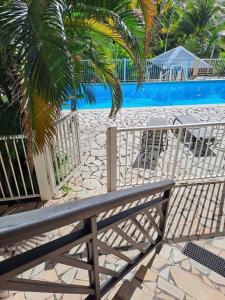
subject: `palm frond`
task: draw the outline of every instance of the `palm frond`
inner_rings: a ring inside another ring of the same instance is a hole
[[[106,59],[101,60],[98,55],[95,48],[91,48],[93,49],[90,49],[90,58],[92,63],[92,67],[93,67],[98,77],[104,85],[109,87],[111,92],[112,100],[112,105],[110,113],[110,117],[114,116],[119,110],[121,108],[123,99],[121,86],[119,81],[116,77],[114,73],[114,67],[115,67],[112,63],[108,62],[107,64]]]
[[[156,12],[156,7],[154,1],[148,0],[138,0],[144,19],[145,23],[145,54],[147,55],[149,47],[149,43],[151,39],[152,28],[153,28],[154,23],[154,19]]]
[[[53,1],[49,4],[45,5],[41,2],[32,0],[29,6],[16,0],[9,10],[0,7],[0,15],[1,19],[0,23],[3,33],[3,38],[6,44],[15,45],[16,59],[16,63],[20,66],[17,71],[19,76],[22,78],[21,83],[22,84],[21,91],[22,95],[21,110],[26,117],[23,123],[25,133],[30,137],[34,138],[34,142],[41,150],[45,143],[53,137],[54,132],[53,128],[56,120],[56,116],[54,112],[55,106],[59,106],[65,99],[66,93],[65,89],[68,84],[73,86],[73,74],[71,57],[67,47],[67,43],[65,31],[63,23],[63,8],[60,1]],[[42,122],[42,115],[46,116],[46,107],[49,107],[48,115],[52,115],[48,122]],[[41,110],[38,114],[35,105]],[[37,104],[37,98],[40,102],[40,105]],[[49,112],[52,108],[53,113]]]
[[[17,102],[22,119],[22,127],[29,140],[29,145],[33,143],[35,151],[42,150],[45,144],[50,142],[54,134],[57,117],[57,110],[68,96],[68,91],[71,91],[71,96],[76,100],[82,92],[87,101],[93,104],[94,94],[91,88],[85,81],[86,74],[82,59],[91,59],[91,73],[96,75],[97,80],[110,87],[112,98],[112,107],[110,115],[114,115],[120,108],[122,103],[122,93],[119,81],[115,75],[115,67],[112,61],[112,53],[110,46],[114,43],[118,44],[134,60],[139,77],[140,82],[142,78],[141,57],[141,51],[135,35],[141,36],[142,32],[140,24],[133,11],[129,9],[130,0],[114,0],[110,1],[102,0],[86,0],[82,1],[62,0],[43,1],[31,0],[27,1],[15,0],[0,6],[0,32],[1,36],[0,51],[6,54],[11,48],[9,60],[14,60],[10,67],[13,71],[11,79],[15,82],[17,97],[12,97],[12,103]],[[143,11],[146,21],[146,39],[149,33],[151,22],[150,12],[153,6],[143,0],[139,4]],[[2,89],[7,94],[6,88],[0,83],[0,94]],[[13,95],[15,89],[8,91]]]

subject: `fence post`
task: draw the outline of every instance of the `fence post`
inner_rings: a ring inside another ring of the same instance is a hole
[[[172,81],[172,68],[170,68],[169,75],[169,81]]]
[[[225,199],[225,181],[223,181],[223,186],[221,196],[221,203],[224,203]]]
[[[127,61],[125,57],[124,59],[124,64],[123,69],[123,73],[124,77],[123,75],[123,81],[126,82],[126,77],[127,65]]]
[[[160,71],[159,80],[161,83],[162,79],[162,71]]]
[[[181,142],[182,133],[183,129],[181,128],[179,128],[177,140],[177,146],[175,151],[174,160],[172,172],[172,179],[175,179],[175,174],[177,163],[179,151],[180,146]]]
[[[200,59],[196,59],[194,64],[193,77],[193,78],[197,76],[198,74],[199,67],[200,63]]]
[[[96,216],[91,217],[91,218],[84,221],[84,226],[92,233],[92,237],[90,241],[87,243],[87,259],[88,263],[94,268],[89,272],[89,278],[91,287],[95,290],[95,295],[93,298],[89,297],[92,299],[100,300],[101,298],[100,275],[99,277],[100,270],[99,267],[98,246],[98,242],[97,237],[98,233],[97,226]]]
[[[47,170],[45,156],[43,153],[37,154],[39,155],[34,156],[34,164],[37,180],[40,194],[41,200],[45,201],[46,200],[50,200],[52,197],[52,192],[49,180],[48,172]]]
[[[117,128],[116,126],[112,126],[107,129],[107,190],[108,192],[115,191],[116,191],[117,187]]]
[[[74,117],[75,125],[75,132],[77,144],[77,148],[78,154],[79,163],[81,163],[81,156],[80,141],[79,127],[79,123],[78,112],[75,112],[74,116],[75,118]],[[73,119],[73,116],[72,117]]]

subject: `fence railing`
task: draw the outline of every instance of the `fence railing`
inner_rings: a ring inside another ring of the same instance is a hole
[[[70,202],[70,205],[66,204],[36,210],[18,214],[16,218],[12,216],[2,217],[0,221],[0,247],[14,246],[14,256],[0,262],[0,290],[23,291],[45,293],[84,294],[88,296],[84,299],[100,299],[141,261],[145,257],[153,250],[159,251],[165,237],[165,229],[170,192],[174,185],[173,181],[168,180],[157,184],[149,184],[142,186],[94,197],[86,200]],[[52,282],[39,278],[46,278],[44,272],[38,277],[27,277],[26,271],[38,265],[51,262],[55,265],[62,264],[74,269],[74,277],[70,284],[63,282],[59,278]],[[61,229],[64,234],[67,225],[69,225],[69,232],[60,236],[56,234],[55,239],[42,239],[47,232]],[[119,261],[119,268],[107,263],[110,257]],[[78,285],[75,274],[79,273],[84,274],[83,278],[79,277],[77,281],[86,284]],[[15,242],[19,247],[16,251]],[[22,243],[26,241],[24,249]]]
[[[79,135],[78,120],[78,113],[75,111],[63,117],[57,122],[57,128],[55,137],[50,146],[46,148],[44,153],[38,157],[35,158],[35,165],[36,171],[38,175],[39,180],[40,190],[43,194],[43,198],[47,199],[58,192],[70,179],[73,175],[76,168],[81,164],[80,145]]]
[[[203,72],[203,75],[208,75],[221,76],[225,76],[225,59],[203,59],[203,61],[207,63],[210,67],[207,69],[206,69],[199,67],[198,74],[199,75],[201,75]]]
[[[143,81],[172,81],[191,80],[199,76],[220,76],[225,75],[225,59],[196,59],[195,61],[191,61],[186,59],[170,59],[166,60],[152,59],[146,59],[143,63]],[[117,59],[112,62],[115,64],[115,73],[118,78],[121,82],[138,81],[138,75],[135,66],[132,60],[128,59]],[[95,82],[97,79],[94,72],[90,60],[83,60],[84,70],[84,81],[90,81]]]
[[[107,160],[108,182],[108,191],[112,191],[125,186],[133,186],[143,184],[149,182],[155,182],[164,179],[173,179],[178,182],[188,182],[207,178],[212,179],[225,177],[225,123],[199,123],[187,125],[177,125],[132,128],[120,128],[112,127],[108,129],[107,136]]]
[[[57,124],[56,134],[50,146],[45,148],[45,151],[41,154],[33,158],[34,164],[34,168],[31,168],[28,162],[26,143],[26,139],[24,136],[8,137],[0,137],[0,201],[23,199],[27,198],[38,197],[40,196],[43,200],[49,200],[53,195],[57,193],[60,188],[67,183],[74,173],[74,171],[81,163],[79,138],[78,119],[77,112],[73,112],[61,118]]]
[[[37,197],[39,196],[39,190],[37,184],[35,170],[31,168],[28,161],[26,145],[26,138],[22,135],[18,136],[12,137],[0,137],[0,201],[7,200],[14,200],[30,198]]]

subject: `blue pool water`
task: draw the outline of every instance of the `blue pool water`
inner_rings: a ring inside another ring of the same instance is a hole
[[[123,108],[136,107],[164,106],[185,105],[208,104],[225,104],[225,80],[212,80],[210,81],[175,82],[155,83],[144,83],[138,88],[136,83],[122,83],[123,97]],[[78,109],[88,109],[111,108],[111,98],[109,88],[105,89],[101,84],[93,84],[92,87],[96,98],[96,102],[94,105],[90,105],[84,100],[80,99],[77,104]],[[70,102],[68,99],[63,106],[63,109],[70,109]]]

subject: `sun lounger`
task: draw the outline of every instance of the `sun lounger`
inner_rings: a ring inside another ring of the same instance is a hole
[[[154,131],[152,130],[147,130],[147,129],[143,132],[142,139],[140,153],[141,158],[139,157],[140,160],[142,165],[146,168],[156,169],[155,168],[158,158],[160,154],[167,146],[165,143],[167,131],[167,129],[159,129]],[[163,118],[155,117],[151,117],[148,121],[148,126],[163,126],[167,127],[168,123],[167,119]]]
[[[148,139],[147,145],[151,147],[152,147],[152,143],[154,142],[154,146],[155,146],[158,148],[159,143],[161,148],[162,147],[164,146],[165,134],[167,133],[167,129],[158,129],[160,130],[155,130],[155,135],[153,130],[146,130],[143,132],[142,141],[142,150],[144,147],[144,151],[146,147],[146,141],[147,137]],[[167,119],[163,118],[155,117],[151,117],[148,122],[148,126],[152,126],[150,127],[157,126],[165,126],[165,128],[168,124],[168,123]]]
[[[209,130],[205,127],[196,127],[198,126],[194,127],[187,128],[187,132],[189,133],[189,141],[192,145],[191,144],[191,148],[194,148],[199,149],[198,145],[202,145],[201,148],[202,148],[202,152],[205,152],[206,148],[207,148],[214,144],[216,138],[215,138]],[[174,124],[177,122],[181,124],[194,124],[198,123],[201,124],[201,121],[194,116],[190,115],[179,115],[178,117],[177,115],[173,123]]]

